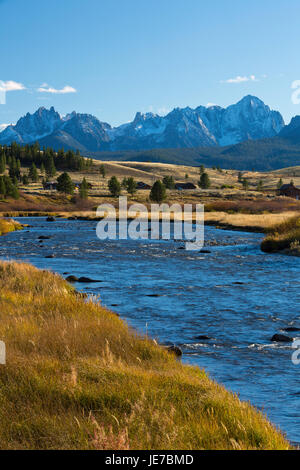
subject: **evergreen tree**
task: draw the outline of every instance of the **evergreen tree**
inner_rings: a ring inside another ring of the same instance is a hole
[[[133,177],[130,177],[127,179],[127,183],[126,188],[128,193],[132,196],[136,193],[137,189],[137,184]]]
[[[150,200],[155,202],[160,203],[166,198],[166,188],[164,184],[159,180],[157,180],[153,185],[150,194]]]
[[[5,198],[6,194],[6,188],[3,176],[0,176],[0,194],[2,198]]]
[[[11,179],[15,178],[19,179],[20,177],[20,167],[14,155],[10,160],[9,169],[9,175]]]
[[[248,180],[244,178],[242,182],[243,188],[244,190],[248,190],[249,188],[249,184]]]
[[[34,182],[38,182],[39,179],[37,169],[35,164],[33,162],[32,165],[29,171],[29,172],[28,176],[31,181]]]
[[[42,162],[40,167],[40,171],[41,175],[45,175],[46,170],[45,169],[44,163]]]
[[[74,192],[74,185],[68,173],[64,172],[57,178],[57,191],[67,194],[68,194],[72,195]]]
[[[257,185],[257,191],[262,191],[263,189],[263,184],[262,180],[259,180],[258,184]]]
[[[104,165],[102,164],[101,163],[99,171],[103,178],[105,178],[106,174],[106,170]]]
[[[84,177],[80,185],[79,194],[81,199],[87,199],[88,197],[88,184],[85,178]]]
[[[18,200],[20,196],[19,191],[16,185],[12,185],[11,192],[10,190],[10,195],[12,198]]]
[[[205,168],[203,164],[201,165],[200,166],[199,172],[201,176],[202,174],[203,176],[204,171],[205,173]]]
[[[6,162],[5,153],[3,152],[1,153],[0,162],[0,172],[1,174],[5,173],[6,167]]]
[[[110,192],[113,197],[118,197],[121,193],[121,185],[117,178],[114,176],[112,176],[108,183],[108,187]]]
[[[6,196],[9,196],[15,199],[18,199],[19,197],[19,193],[18,189],[13,183],[10,177],[8,176],[4,176],[2,177],[5,185],[5,192]]]
[[[23,185],[27,185],[29,184],[29,180],[27,175],[25,173],[22,177],[22,181]]]
[[[204,189],[208,189],[211,185],[210,179],[207,173],[205,171],[201,176],[198,184],[200,188]]]
[[[50,154],[48,154],[46,158],[45,163],[46,175],[51,178],[52,177],[56,175],[56,168],[54,163],[54,159],[52,155]]]
[[[173,176],[165,176],[163,179],[163,183],[167,189],[173,189],[175,188],[175,184]]]
[[[277,188],[278,190],[282,187],[283,183],[282,179],[281,177],[277,184]]]

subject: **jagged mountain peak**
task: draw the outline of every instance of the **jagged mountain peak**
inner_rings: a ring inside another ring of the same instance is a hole
[[[15,126],[10,126],[0,133],[0,144],[7,144],[14,140],[20,143],[30,143],[47,137],[47,143],[53,141],[55,146],[62,141],[65,146],[73,147],[75,142],[82,148],[88,151],[111,150],[143,150],[155,148],[182,148],[206,146],[231,145],[245,141],[275,136],[281,131],[284,125],[283,119],[279,112],[273,111],[258,98],[248,94],[237,103],[224,108],[216,105],[210,106],[199,106],[194,109],[188,106],[184,108],[175,108],[164,117],[150,112],[145,113],[137,112],[132,122],[113,128],[107,123],[101,121],[91,114],[80,114],[75,111],[63,117],[52,107],[48,109],[41,107],[33,114],[28,113],[18,121]]]

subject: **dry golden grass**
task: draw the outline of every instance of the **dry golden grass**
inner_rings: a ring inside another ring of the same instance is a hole
[[[286,253],[291,255],[300,256],[300,215],[299,213],[285,220],[270,227],[268,236],[264,239],[261,245],[262,251],[271,253],[276,252],[284,251]]]
[[[205,213],[205,223],[213,223],[222,226],[222,225],[234,228],[252,229],[264,231],[270,228],[276,224],[279,224],[284,222],[290,218],[296,216],[297,212],[270,213],[264,214],[244,214],[240,213],[230,214],[223,212],[209,212]]]
[[[7,364],[0,367],[0,449],[252,449],[289,449],[289,444],[262,414],[208,378],[203,370],[181,364],[176,358],[150,339],[140,337],[115,315],[91,300],[82,299],[65,280],[56,275],[25,264],[0,262],[0,337],[7,345]]]
[[[0,236],[3,235],[7,234],[7,233],[22,229],[22,225],[15,221],[11,219],[9,220],[4,219],[0,219]]]

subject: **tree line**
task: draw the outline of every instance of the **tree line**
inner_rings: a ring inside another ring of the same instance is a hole
[[[93,164],[92,159],[83,157],[78,150],[76,152],[72,150],[64,151],[63,148],[57,151],[50,147],[44,148],[46,147],[40,148],[39,143],[36,143],[32,145],[22,145],[14,142],[9,146],[0,146],[0,165],[10,165],[12,161],[20,162],[20,166],[30,166],[34,163],[36,167],[40,168],[44,167],[47,173],[50,177],[53,176],[54,168],[61,171],[65,170],[76,171],[82,171],[90,169]]]

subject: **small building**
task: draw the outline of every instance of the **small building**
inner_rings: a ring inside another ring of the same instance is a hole
[[[145,183],[140,181],[141,182],[137,182],[137,189],[140,190],[150,190],[151,188],[151,186]]]
[[[282,185],[280,189],[279,190],[279,194],[280,196],[284,196],[292,198],[299,200],[300,198],[300,189],[295,186],[293,182],[290,182],[292,183]]]
[[[185,183],[176,183],[175,185],[175,189],[178,190],[191,190],[196,189],[196,187],[193,183],[189,182]]]
[[[43,185],[44,190],[57,190],[57,183],[56,181],[52,181],[50,182],[44,182]]]

